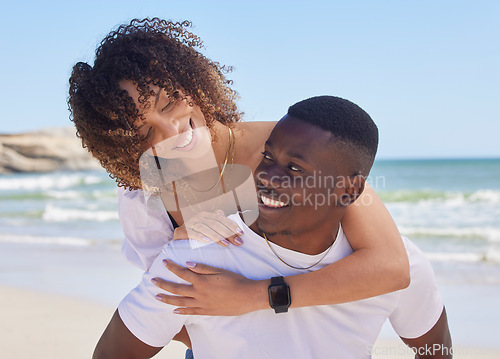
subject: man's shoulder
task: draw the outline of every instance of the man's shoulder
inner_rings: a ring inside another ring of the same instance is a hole
[[[402,237],[405,248],[408,256],[410,267],[410,273],[411,281],[409,286],[401,291],[403,292],[405,297],[412,295],[419,295],[423,292],[428,292],[437,291],[437,286],[433,269],[429,260],[425,254],[410,240],[408,238]]]
[[[413,242],[406,238],[402,237],[407,252],[410,265],[410,271],[411,281],[408,287],[398,292],[400,295],[398,304],[390,317],[391,324],[399,336],[406,338],[417,338],[428,332],[438,320],[443,310],[443,302],[438,290],[433,270],[430,262],[425,255]]]
[[[424,265],[430,264],[429,260],[419,247],[412,241],[406,237],[402,236],[402,240],[405,247],[406,253],[407,253],[410,265],[410,272],[414,267],[418,267]]]
[[[173,240],[168,243],[163,247],[162,252],[162,256],[173,259],[176,258],[184,258],[202,255],[206,252],[210,252],[214,255],[216,255],[224,249],[223,247],[213,242],[206,243],[190,239],[182,239],[180,240]]]

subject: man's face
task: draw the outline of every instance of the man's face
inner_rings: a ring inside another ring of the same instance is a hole
[[[336,225],[333,214],[340,209],[336,206],[338,198],[343,194],[343,188],[339,188],[339,178],[342,174],[340,164],[333,152],[336,145],[331,143],[332,133],[287,115],[277,124],[266,143],[263,158],[255,172],[255,177],[259,198],[259,216],[256,224],[260,231],[269,235],[278,234],[284,234],[297,235],[303,232],[321,233]]]

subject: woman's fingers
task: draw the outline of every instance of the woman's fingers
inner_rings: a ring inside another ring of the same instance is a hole
[[[175,229],[174,232],[173,240],[186,239],[191,239],[203,242],[212,241],[224,246],[231,244],[238,246],[244,244],[240,236],[243,232],[236,223],[226,217],[220,209],[212,213],[208,212],[203,212],[199,213],[194,217],[190,219],[184,224]]]
[[[192,224],[188,225],[188,232],[190,235],[190,231],[195,231],[201,234],[205,237],[219,244],[226,246],[230,244],[239,245],[243,244],[242,240],[239,236],[243,233],[236,223],[224,216],[222,211],[218,211],[213,213],[207,212],[202,212],[190,220]]]
[[[178,307],[192,307],[196,305],[196,301],[194,298],[182,296],[178,296],[162,294],[158,294],[154,298],[164,303],[172,305]]]
[[[189,239],[196,240],[202,242],[211,242],[211,240],[203,235],[203,234],[192,229],[188,229],[183,225],[178,227],[174,230],[173,240],[180,240]]]
[[[213,311],[202,308],[196,307],[184,307],[182,308],[176,308],[174,311],[175,314],[186,315],[216,315],[212,313],[214,312]]]
[[[190,283],[195,284],[198,274],[185,267],[181,266],[170,260],[165,259],[163,262],[167,269],[180,278]],[[191,285],[178,284],[181,286],[187,286],[191,287]],[[173,293],[176,294],[185,295],[187,294],[181,293]],[[155,278],[158,281],[162,281],[161,279]],[[171,283],[169,282],[163,281],[164,283]]]
[[[161,293],[157,296],[158,300],[176,307],[173,313],[187,315],[216,315],[231,316],[244,314],[251,311],[267,308],[267,301],[262,302],[261,298],[265,299],[268,286],[268,280],[257,281],[248,279],[240,274],[224,269],[194,262],[185,262],[186,268],[169,260],[162,261],[172,273],[191,284],[183,284],[165,281],[159,278],[152,278],[154,284],[169,293]]]
[[[225,246],[227,246],[231,243],[226,239],[226,235],[220,233],[220,227],[217,222],[205,220],[203,223],[199,222],[194,226],[193,225],[193,230],[205,237],[216,243]]]
[[[186,284],[181,284],[165,281],[160,278],[153,278],[152,283],[156,285],[158,287],[170,293],[175,294],[181,296],[189,296],[193,291],[192,285]]]
[[[229,231],[230,235],[241,235],[244,233],[243,232],[239,226],[234,222],[225,216],[224,212],[220,211],[222,210],[218,210],[212,213],[208,212],[203,212],[204,216],[218,222],[225,227],[227,231]]]
[[[218,274],[222,273],[223,270],[219,268],[211,266],[204,264],[192,262],[186,262],[186,264],[189,270],[198,274],[208,275],[213,274]]]

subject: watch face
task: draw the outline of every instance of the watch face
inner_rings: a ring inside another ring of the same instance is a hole
[[[288,285],[284,284],[285,285],[278,285],[270,286],[269,289],[270,300],[271,302],[273,307],[278,306],[289,306],[290,304],[290,298],[289,289]]]

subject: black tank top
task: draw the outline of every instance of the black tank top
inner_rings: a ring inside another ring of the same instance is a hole
[[[172,223],[174,230],[180,226],[177,223],[168,211],[167,212],[167,213]]]

